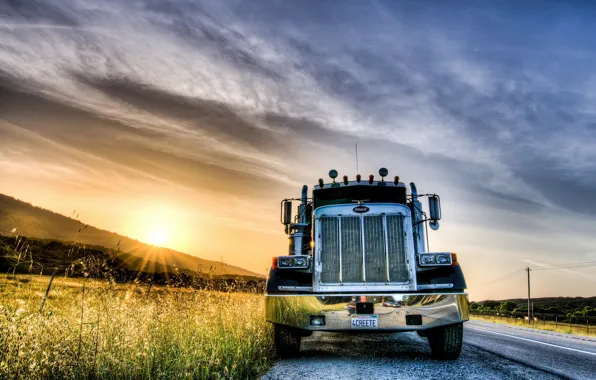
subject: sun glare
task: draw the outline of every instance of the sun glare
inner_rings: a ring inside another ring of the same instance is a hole
[[[153,230],[155,231],[151,231],[148,235],[148,242],[153,245],[159,246],[163,246],[166,242],[166,235],[165,231],[161,230]]]
[[[169,205],[157,204],[149,204],[136,212],[134,218],[131,222],[135,231],[132,235],[137,237],[141,241],[159,247],[163,247],[175,249],[181,249],[186,248],[183,244],[188,233],[187,228],[188,223],[184,212],[178,208]]]

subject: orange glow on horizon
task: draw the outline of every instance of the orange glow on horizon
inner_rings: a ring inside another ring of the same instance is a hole
[[[150,231],[148,235],[148,242],[153,245],[158,246],[162,246],[167,243],[167,238],[168,238],[164,230],[156,229],[156,230]]]
[[[190,232],[188,228],[189,222],[186,213],[182,210],[167,204],[149,204],[146,208],[142,208],[133,213],[128,228],[130,234],[139,240],[158,247],[165,247],[185,252],[188,248],[187,243]]]

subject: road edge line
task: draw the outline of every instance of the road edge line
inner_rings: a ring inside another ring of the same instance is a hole
[[[468,329],[486,332],[494,334],[499,335],[505,336],[513,338],[527,341],[545,345],[559,348],[563,349],[582,353],[590,355],[596,356],[596,353],[562,346],[554,344],[539,341],[531,339],[519,337],[514,335],[496,332],[484,329],[472,327],[467,327]]]

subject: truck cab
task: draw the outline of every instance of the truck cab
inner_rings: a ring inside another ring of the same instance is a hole
[[[440,198],[435,194],[418,194],[415,184],[410,182],[409,191],[397,176],[387,181],[388,170],[382,167],[379,171],[380,181],[371,176],[365,180],[359,175],[352,181],[346,175],[340,181],[336,170],[329,171],[331,182],[326,183],[320,178],[309,197],[307,185],[303,187],[301,198],[285,199],[281,202],[281,220],[289,239],[289,251],[287,255],[274,257],[266,284],[266,319],[274,324],[276,353],[283,358],[299,354],[301,338],[315,331],[372,333],[417,331],[420,336],[427,337],[433,357],[440,359],[456,359],[460,354],[463,335],[463,322],[468,320],[468,303],[465,280],[455,252],[429,252],[426,227],[437,231],[441,217]],[[424,213],[421,197],[428,197],[429,213]],[[300,202],[295,213],[293,206],[294,201]]]

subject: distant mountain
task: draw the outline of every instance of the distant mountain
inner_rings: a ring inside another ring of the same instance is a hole
[[[73,242],[93,246],[99,246],[128,253],[123,258],[130,268],[141,267],[145,270],[160,271],[164,269],[178,268],[217,276],[237,276],[263,278],[264,276],[241,268],[216,261],[207,260],[167,248],[160,248],[108,231],[86,225],[78,220],[40,208],[6,195],[0,194],[0,235],[11,236],[13,229],[17,228],[18,233],[24,236],[42,239],[58,240],[64,242]]]

